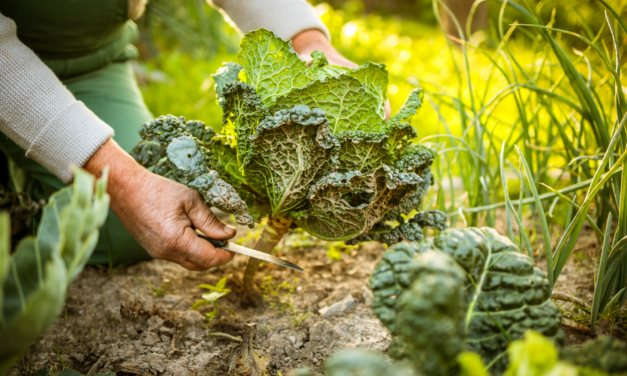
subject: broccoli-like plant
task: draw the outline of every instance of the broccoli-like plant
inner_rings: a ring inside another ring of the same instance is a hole
[[[397,114],[386,122],[384,109],[388,79],[385,65],[369,63],[354,69],[330,65],[322,51],[312,53],[313,62],[309,67],[291,47],[291,43],[264,29],[248,32],[242,39],[237,63],[225,63],[214,76],[218,102],[223,111],[223,128],[218,136],[199,122],[185,122],[183,118],[161,117],[143,127],[140,133],[143,139],[133,151],[133,156],[152,171],[185,184],[199,191],[210,204],[228,212],[235,212],[238,223],[248,224],[267,216],[269,220],[255,247],[259,251],[270,252],[290,228],[297,226],[320,239],[351,241],[377,240],[390,244],[405,239],[418,241],[423,239],[421,227],[445,228],[443,213],[420,214],[406,221],[403,216],[418,210],[426,190],[431,184],[430,168],[434,155],[427,147],[411,144],[417,133],[405,120],[416,113],[422,102],[422,90],[415,89]],[[244,275],[244,284],[250,292],[258,262],[251,259]],[[401,224],[394,228],[384,223],[396,220]]]
[[[373,310],[395,338],[389,354],[395,358],[406,359],[413,363],[416,369],[428,375],[458,375],[457,356],[464,350],[479,354],[492,373],[500,375],[509,363],[506,350],[510,342],[523,338],[525,331],[533,330],[560,344],[565,336],[560,328],[561,316],[558,309],[550,299],[551,289],[546,278],[529,257],[521,252],[509,239],[488,228],[445,229],[435,237],[416,243],[402,243],[390,248],[376,267],[371,279],[371,287],[375,296]]]

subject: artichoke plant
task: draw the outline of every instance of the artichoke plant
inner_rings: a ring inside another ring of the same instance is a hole
[[[98,241],[99,231],[107,216],[109,208],[109,197],[106,191],[107,180],[105,171],[104,176],[96,182],[94,192],[94,178],[86,172],[77,168],[73,185],[65,188],[53,194],[44,208],[36,236],[31,236],[22,240],[12,255],[10,251],[10,220],[7,212],[0,213],[0,339],[0,375],[4,375],[28,348],[45,330],[51,326],[62,310],[67,287],[76,277],[87,263]]]

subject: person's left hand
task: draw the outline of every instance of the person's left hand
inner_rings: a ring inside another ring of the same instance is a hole
[[[321,31],[313,29],[304,31],[292,38],[292,48],[299,54],[300,58],[310,64],[312,60],[311,55],[314,51],[319,50],[324,52],[330,64],[333,65],[341,66],[353,69],[358,67],[358,65],[345,58],[330,44],[326,37]],[[385,107],[385,115],[387,121],[390,117],[391,111],[389,100],[386,100]]]

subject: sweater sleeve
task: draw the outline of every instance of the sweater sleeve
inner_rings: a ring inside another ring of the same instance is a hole
[[[16,24],[10,19],[0,14],[0,131],[26,151],[26,156],[41,164],[67,184],[73,179],[72,166],[83,166],[89,159],[113,134],[113,129],[101,120],[81,102],[77,100],[46,65],[31,50],[18,40],[16,33]]]
[[[330,41],[329,31],[317,15],[313,7],[305,0],[210,0],[215,6],[219,7],[238,28],[243,33],[262,28],[272,31],[285,40],[289,40],[302,31],[313,29],[317,29],[322,31]]]

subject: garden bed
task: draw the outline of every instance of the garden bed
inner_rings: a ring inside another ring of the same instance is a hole
[[[238,255],[230,264],[203,272],[190,272],[177,265],[159,259],[116,270],[87,267],[69,289],[64,312],[51,329],[32,345],[25,357],[8,374],[21,375],[45,365],[65,366],[86,373],[116,372],[120,374],[170,375],[252,375],[256,365],[262,374],[284,375],[291,369],[305,367],[320,370],[326,358],[334,352],[344,348],[363,347],[385,352],[391,336],[371,311],[368,279],[386,247],[377,243],[366,243],[342,253],[340,262],[328,258],[329,246],[301,233],[293,233],[284,240],[280,255],[300,265],[306,272],[299,272],[269,264],[263,265],[258,276],[258,284],[271,282],[275,287],[284,282],[294,287],[293,293],[283,288],[278,294],[285,303],[287,293],[292,306],[276,309],[266,301],[255,308],[241,308],[241,276],[247,259]],[[572,257],[558,281],[556,291],[583,298],[588,304],[591,300],[595,260],[599,249],[591,231],[584,231],[574,254],[583,253],[586,257]],[[220,300],[224,307],[232,308],[235,316],[223,307],[209,332],[219,332],[243,339],[239,342],[225,337],[208,335],[201,312],[209,312],[212,308],[194,310],[190,307],[206,290],[195,287],[201,284],[215,285],[219,279],[230,274],[226,287],[233,291]],[[573,329],[573,325],[563,325],[569,346],[578,346],[592,336],[587,332]],[[323,317],[319,310],[344,300],[342,308],[351,307],[329,317]],[[255,238],[255,231],[240,227],[238,236],[246,246]],[[602,321],[598,332],[623,337],[620,330],[612,329],[611,324]],[[156,296],[151,289],[135,278],[151,283],[157,287],[169,283],[164,295]],[[569,302],[562,307],[566,314],[575,314],[574,307]],[[311,312],[300,324],[296,322],[307,312]],[[496,225],[502,234],[506,229]],[[255,365],[249,360],[253,354]]]

